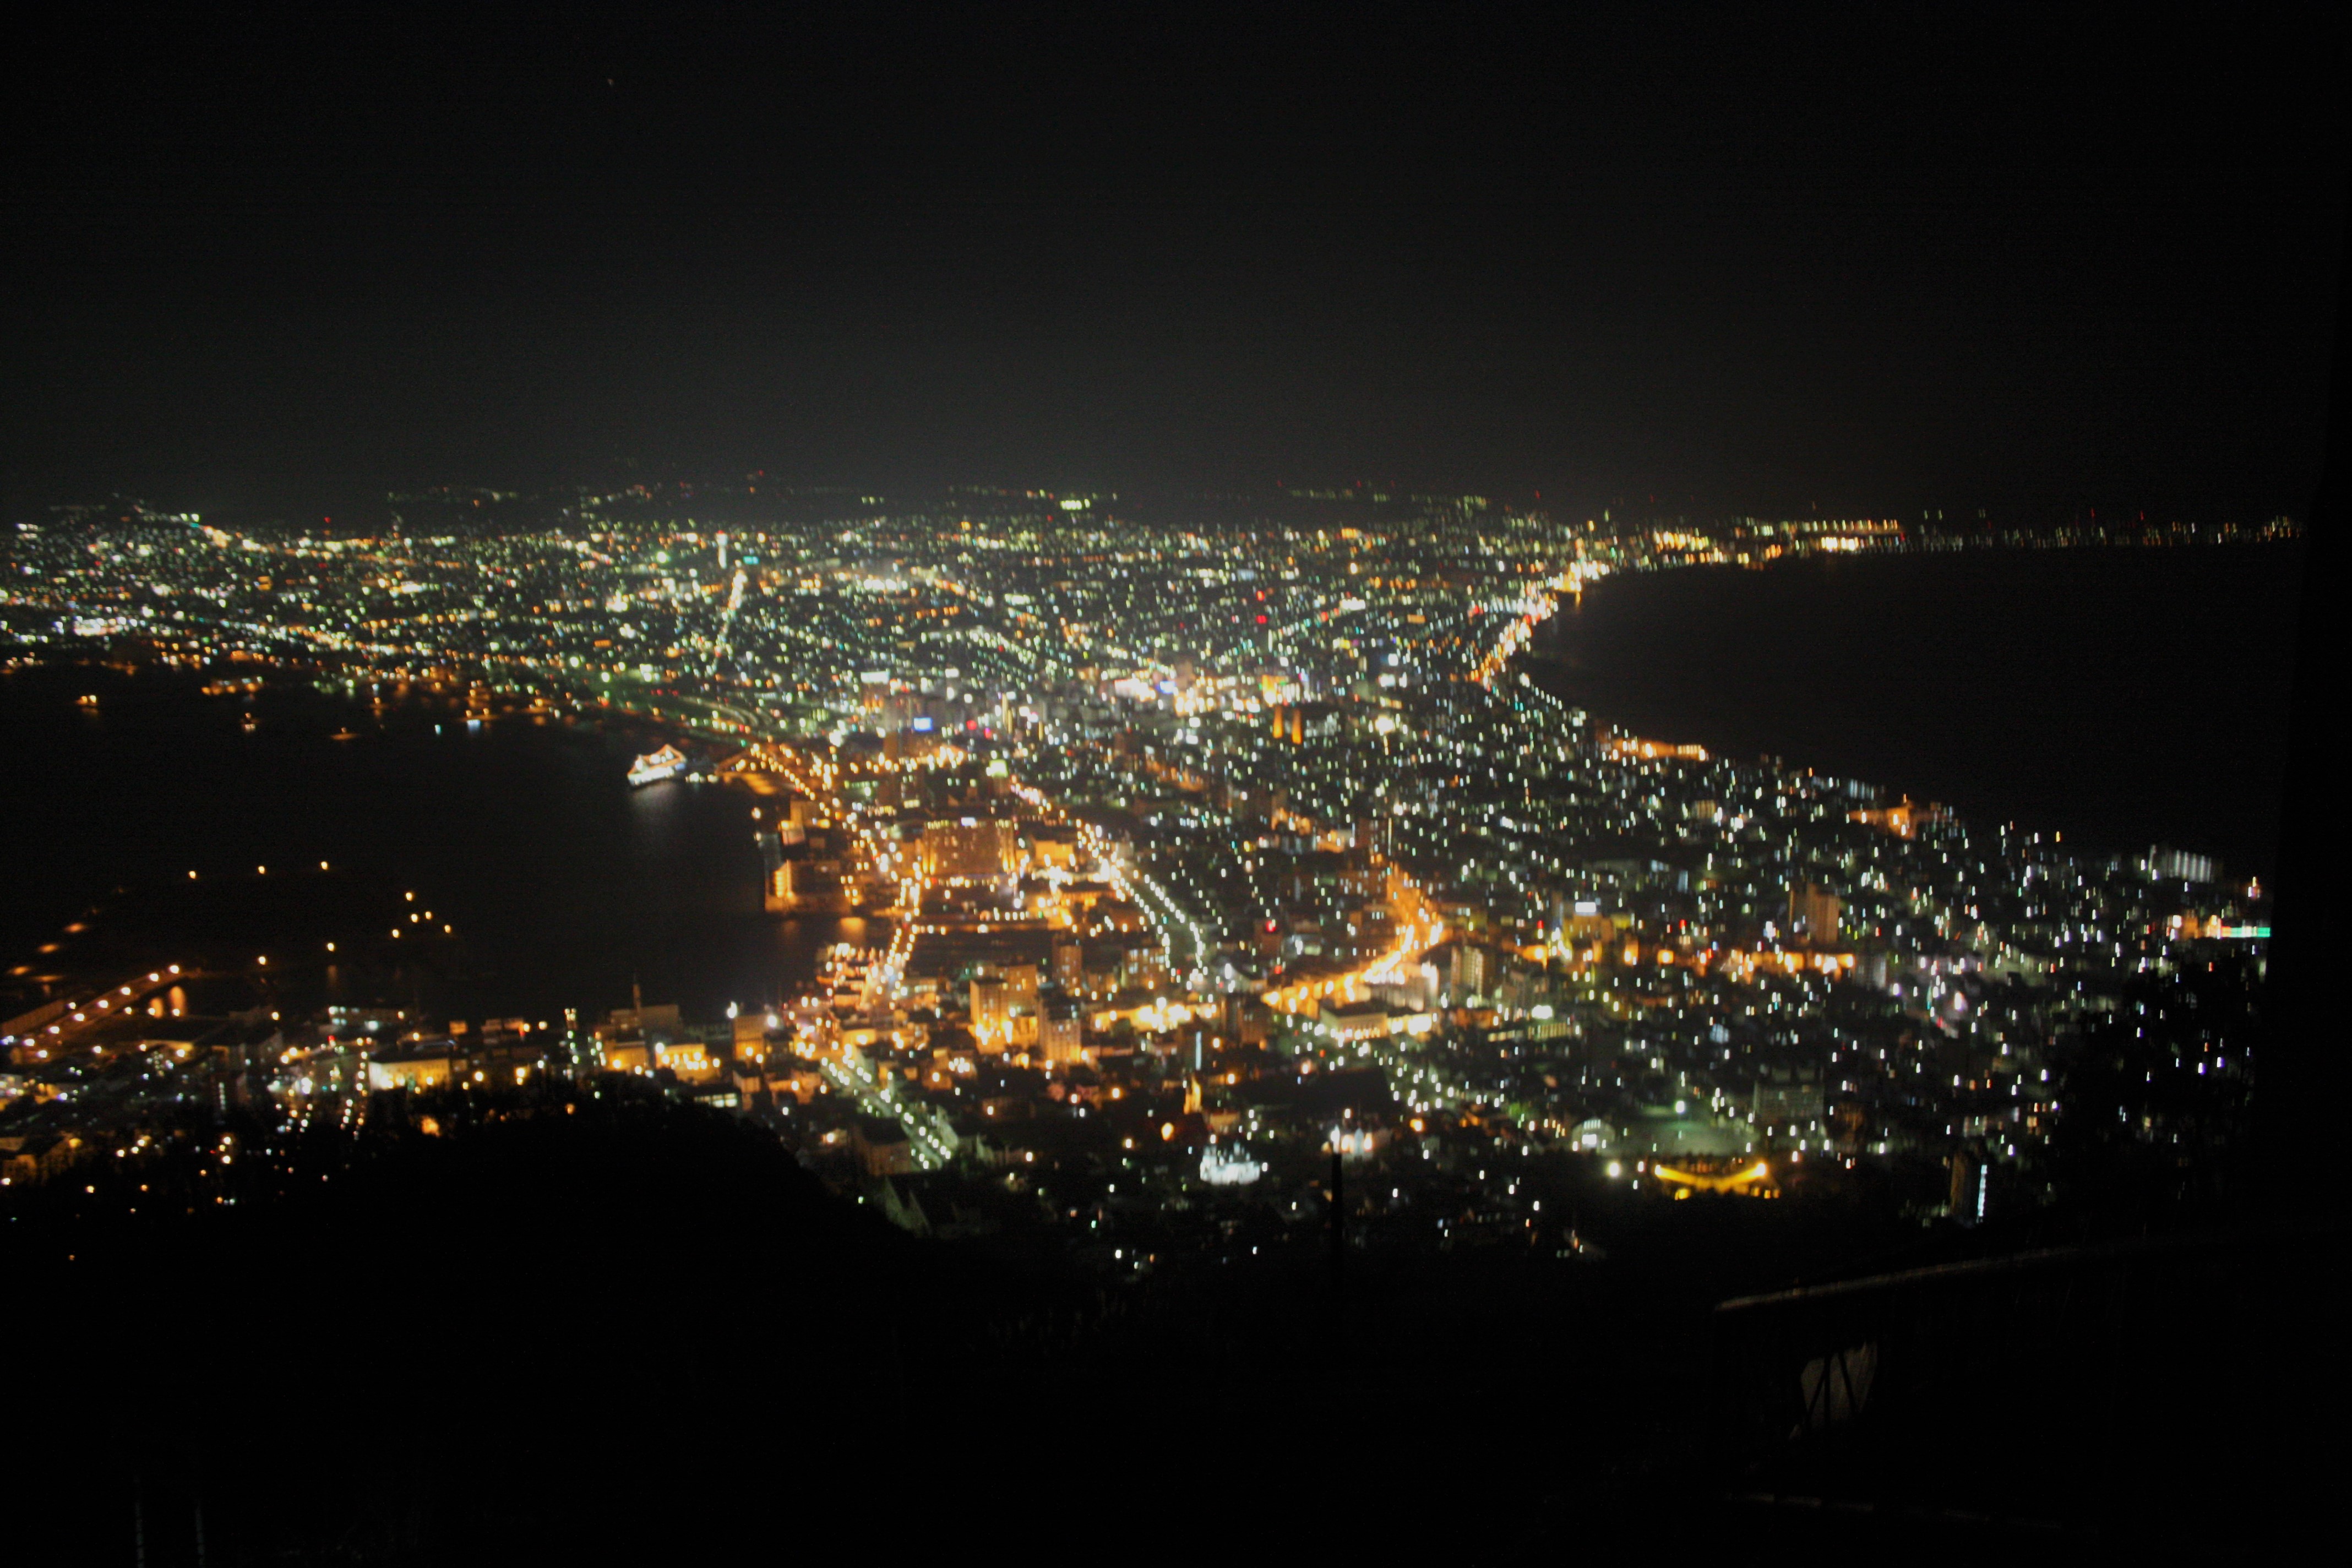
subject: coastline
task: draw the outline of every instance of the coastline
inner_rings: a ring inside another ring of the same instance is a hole
[[[1545,690],[1608,725],[1664,743],[1695,743],[1750,763],[1761,755],[1946,805],[1970,819],[2055,829],[2099,852],[2139,852],[2157,841],[2221,855],[2233,870],[2267,876],[2273,868],[2302,544],[2281,542],[2181,548],[1904,552],[1781,562],[1763,570],[1713,564],[1608,575],[1560,605],[1513,661]]]
[[[445,957],[453,1005],[505,1014],[625,1005],[635,973],[651,995],[712,1014],[810,972],[835,921],[781,919],[761,910],[759,863],[746,792],[676,781],[634,789],[625,780],[631,757],[680,733],[632,717],[467,716],[463,704],[355,705],[289,682],[239,697],[203,697],[196,677],[68,669],[20,672],[1,686],[9,740],[41,749],[64,777],[100,773],[131,780],[121,800],[102,806],[47,773],[15,777],[0,798],[26,832],[19,869],[28,882],[5,923],[6,962],[20,986],[45,973],[75,973],[76,923],[90,926],[197,870],[207,883],[328,861],[416,891],[454,925],[461,949]],[[100,699],[94,712],[75,702],[84,687]]]

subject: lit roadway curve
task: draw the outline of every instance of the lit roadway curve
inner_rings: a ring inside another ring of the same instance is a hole
[[[37,1059],[48,1059],[49,1054],[73,1048],[90,1034],[133,1016],[140,1002],[199,976],[173,965],[96,994],[35,1026],[22,1040],[36,1047]]]
[[[1396,943],[1386,952],[1358,968],[1334,974],[1321,975],[1271,988],[1264,994],[1266,1005],[1275,1010],[1297,1015],[1322,1000],[1361,1000],[1370,985],[1393,982],[1429,948],[1445,940],[1444,921],[1426,907],[1418,888],[1398,867],[1388,867],[1388,901],[1405,917],[1399,926]]]

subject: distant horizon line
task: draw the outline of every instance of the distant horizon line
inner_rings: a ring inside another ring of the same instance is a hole
[[[314,497],[307,507],[243,497],[154,503],[152,494],[215,489],[199,485],[113,489],[88,498],[13,502],[10,523],[45,521],[60,513],[92,514],[122,507],[157,517],[203,516],[207,508],[257,525],[333,525],[333,513],[309,514],[311,505],[369,510],[466,500],[526,506],[574,498],[751,497],[770,495],[793,500],[845,500],[869,508],[950,496],[1057,505],[1076,518],[1105,507],[1288,502],[1399,507],[1469,506],[1570,521],[1627,524],[1703,521],[1727,523],[1857,522],[1961,533],[1994,529],[2263,527],[2299,537],[2308,520],[2296,510],[2261,506],[2208,509],[2052,503],[1885,507],[1725,505],[1646,495],[1550,499],[1538,489],[1454,489],[1375,485],[1369,481],[1296,483],[1278,479],[1255,488],[1148,483],[1119,487],[919,480],[878,484],[773,481],[756,469],[741,476],[706,478],[682,475],[623,481],[556,480],[526,485],[446,481],[409,488],[352,487],[338,498]]]

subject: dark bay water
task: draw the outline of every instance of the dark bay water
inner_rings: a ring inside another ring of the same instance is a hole
[[[2088,847],[2126,851],[2158,842],[2220,855],[2233,875],[2273,870],[2301,562],[2297,545],[1999,552],[1806,561],[1759,572],[1713,567],[1607,580],[1543,628],[1528,668],[1546,686],[1623,730],[1750,759],[1760,753],[1947,803],[1977,818],[2060,830]]]
[[[750,1006],[796,989],[844,921],[782,919],[762,912],[748,792],[678,782],[633,791],[623,777],[629,756],[652,738],[500,720],[474,730],[451,712],[394,707],[374,721],[365,709],[301,691],[266,693],[255,702],[200,696],[182,679],[86,670],[30,670],[0,679],[0,731],[17,763],[0,784],[12,894],[0,908],[0,959],[67,969],[97,935],[61,935],[68,922],[118,923],[149,900],[182,897],[189,868],[216,879],[251,877],[257,865],[307,876],[322,858],[373,886],[413,889],[459,937],[427,1002],[468,1014],[551,1016],[566,1005],[591,1011],[627,1003],[634,975],[649,1001],[679,1001],[692,1016],[716,1018],[730,1000]],[[277,926],[347,924],[359,883],[324,878],[273,915]],[[76,705],[85,692],[100,699],[94,711]]]

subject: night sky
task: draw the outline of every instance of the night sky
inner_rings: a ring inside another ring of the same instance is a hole
[[[58,8],[11,45],[5,503],[19,509],[121,489],[185,505],[306,508],[404,484],[741,473],[885,487],[941,480],[1191,488],[1373,480],[1697,510],[2078,514],[2245,518],[2306,511],[2316,480],[2343,206],[2342,39],[2316,7],[2116,11],[2098,28],[2028,11],[1433,7],[1415,19],[1346,7],[716,7],[679,5],[419,14],[326,7]]]

